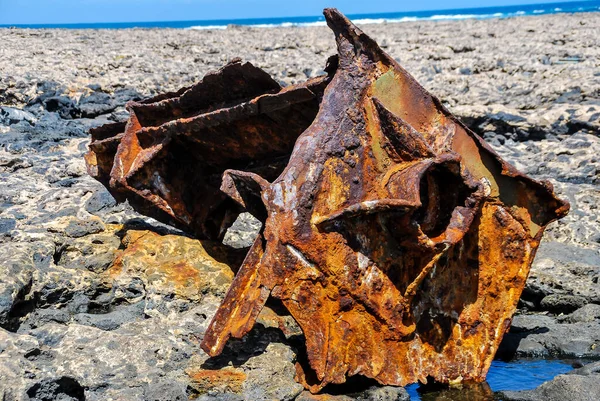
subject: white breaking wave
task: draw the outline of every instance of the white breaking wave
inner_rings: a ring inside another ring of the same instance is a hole
[[[499,12],[491,14],[442,14],[425,17],[407,16],[396,18],[360,18],[351,20],[356,24],[374,24],[395,23],[421,21],[459,20],[472,19],[479,19],[502,18],[514,16],[522,16],[528,13],[524,11],[515,11],[517,12],[505,13]],[[296,27],[305,27],[326,26],[326,21],[314,21],[312,22],[290,22],[272,23],[254,24],[242,25],[247,27],[256,28]],[[213,25],[201,26],[188,27],[187,29],[207,30],[216,29],[227,29],[228,25]],[[545,13],[547,10],[540,9],[532,11],[532,14],[538,14]],[[563,10],[560,8],[555,8],[554,11],[559,12]]]
[[[483,15],[469,14],[457,14],[455,15],[434,15],[430,17],[423,19],[438,20],[455,20],[466,19],[481,18],[482,16]]]
[[[223,29],[227,29],[227,25],[209,25],[205,26],[192,26],[184,29],[203,30]]]

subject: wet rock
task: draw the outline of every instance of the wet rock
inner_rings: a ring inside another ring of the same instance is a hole
[[[535,389],[524,391],[505,391],[500,393],[501,398],[508,401],[561,401],[568,400],[595,401],[600,399],[600,376],[597,362],[591,366],[578,369],[572,371],[567,374],[558,376],[552,380],[544,383]]]
[[[382,387],[374,386],[360,392],[354,392],[350,391],[347,395],[343,394],[312,394],[307,391],[302,392],[295,400],[298,401],[350,401],[354,400],[367,401],[409,401],[410,397],[407,391],[402,387],[396,387],[386,386]]]

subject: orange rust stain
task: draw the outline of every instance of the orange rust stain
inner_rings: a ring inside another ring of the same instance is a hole
[[[187,287],[194,285],[197,282],[201,280],[201,272],[197,269],[189,265],[185,262],[179,262],[172,265],[159,265],[158,268],[164,272],[168,281],[176,285],[176,286]]]
[[[242,370],[233,368],[225,368],[217,370],[203,370],[205,369],[195,370],[191,369],[186,371],[186,373],[194,383],[194,387],[201,392],[216,389],[225,392],[229,392],[240,393],[246,380],[247,376]]]

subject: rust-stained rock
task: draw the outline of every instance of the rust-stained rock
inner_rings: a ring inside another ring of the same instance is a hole
[[[211,357],[220,354],[229,337],[241,338],[252,328],[269,297],[278,298],[300,326],[306,340],[307,363],[297,364],[297,379],[314,394],[330,383],[342,383],[352,375],[363,375],[386,385],[404,385],[431,378],[442,383],[483,381],[501,340],[510,323],[546,224],[566,215],[569,205],[554,196],[551,184],[534,181],[507,164],[369,38],[335,9],[326,9],[325,16],[338,44],[338,58],[329,60],[328,75],[283,90],[258,68],[236,61],[208,76],[196,86],[128,106],[132,116],[126,126],[116,124],[95,130],[87,160],[90,173],[104,183],[120,200],[127,198],[138,210],[187,230],[202,238],[220,238],[237,213],[246,210],[265,222],[203,338],[202,347]]]
[[[318,116],[307,130],[299,137],[284,172],[272,182],[251,172],[226,170],[221,189],[237,201],[261,196],[267,216],[263,230],[249,253],[204,338],[202,346],[211,355],[218,355],[229,337],[240,337],[250,330],[269,295],[280,299],[304,331],[309,365],[297,365],[297,379],[315,393],[329,383],[344,383],[347,377],[358,374],[373,378],[383,384],[403,385],[432,378],[440,382],[483,381],[499,344],[508,328],[545,226],[568,212],[568,204],[554,197],[550,184],[528,179],[498,157],[479,137],[466,128],[373,41],[336,11],[329,9],[324,14],[337,39],[340,65],[324,93]]]
[[[220,250],[218,246],[210,241],[200,241],[176,235],[161,235],[151,231],[143,230],[128,230],[121,243],[125,249],[118,252],[112,265],[106,273],[118,288],[121,281],[130,282],[132,276],[141,277],[146,292],[173,296],[177,298],[193,301],[200,301],[205,294],[224,294],[230,284],[233,277],[233,272],[223,255],[219,254]]]
[[[195,370],[191,369],[186,371],[192,382],[191,387],[199,393],[204,393],[212,391],[223,393],[240,393],[247,378],[247,376],[242,369],[226,367],[219,370],[213,370],[201,369]]]

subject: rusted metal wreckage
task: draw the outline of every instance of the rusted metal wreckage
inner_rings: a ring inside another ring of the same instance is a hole
[[[220,238],[241,211],[249,211],[264,224],[204,337],[202,347],[211,357],[220,354],[229,337],[240,338],[251,329],[269,296],[279,299],[298,323],[305,336],[308,364],[297,364],[297,379],[313,392],[358,374],[388,385],[403,385],[432,378],[440,382],[482,381],[511,320],[546,224],[566,215],[570,205],[554,196],[550,183],[531,180],[501,159],[481,138],[469,130],[368,37],[334,8],[325,10],[327,24],[334,31],[339,55],[328,60],[327,75],[282,89],[269,75],[252,65],[236,60],[191,87],[128,105],[130,120],[125,124],[111,124],[92,131],[93,140],[86,158],[90,173],[108,187],[118,200],[126,199],[141,212],[205,238]]]

